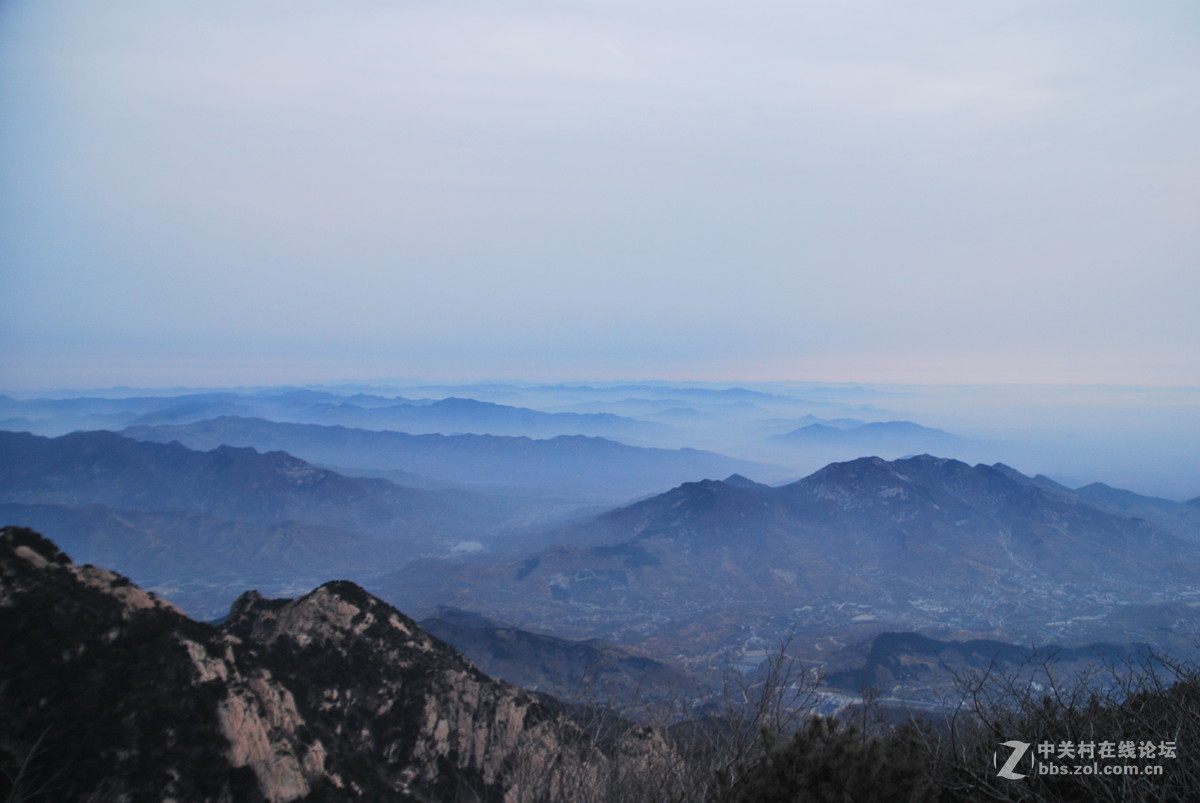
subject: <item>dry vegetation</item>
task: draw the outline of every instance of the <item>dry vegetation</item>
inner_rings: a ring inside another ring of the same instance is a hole
[[[654,727],[634,726],[594,708],[581,708],[580,720],[606,752],[605,773],[596,775],[565,764],[535,783],[521,785],[523,801],[710,801],[714,803],[770,803],[774,801],[1183,801],[1200,799],[1200,666],[1159,657],[1104,668],[1084,677],[1060,678],[1050,664],[1038,667],[1051,682],[1031,685],[1028,673],[985,670],[959,676],[959,707],[939,717],[901,718],[876,703],[868,691],[864,704],[833,718],[809,713],[817,679],[780,650],[758,683],[730,683],[719,710],[707,719]],[[1012,751],[1002,743],[1014,740],[1030,744],[1012,779],[998,775]],[[1147,743],[1155,746],[1154,757],[1136,753]],[[1076,756],[1059,756],[1063,744],[1073,745]],[[1134,756],[1121,756],[1122,744],[1133,744]],[[1079,756],[1079,746],[1091,744],[1091,756]],[[1052,755],[1039,753],[1040,745],[1054,745]]]

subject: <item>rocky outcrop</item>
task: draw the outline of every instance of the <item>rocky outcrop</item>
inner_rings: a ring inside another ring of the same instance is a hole
[[[657,735],[631,728],[603,744],[553,703],[487,677],[455,651],[422,631],[412,620],[349,582],[331,582],[296,600],[269,600],[252,591],[242,595],[220,628],[192,621],[167,603],[108,571],[74,564],[49,541],[27,529],[0,529],[0,664],[0,766],[17,787],[0,791],[22,799],[219,800],[520,800],[560,796],[571,786],[593,786],[616,764],[667,750]]]

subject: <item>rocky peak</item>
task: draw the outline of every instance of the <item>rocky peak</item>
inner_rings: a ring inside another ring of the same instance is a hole
[[[74,584],[97,591],[117,604],[121,617],[127,619],[137,610],[162,610],[182,615],[177,608],[161,598],[134,585],[125,577],[117,573],[87,564],[80,566],[73,563],[70,557],[52,542],[33,530],[19,527],[7,527],[0,530],[0,575],[5,583],[0,589],[0,604],[4,604],[21,590],[45,584]]]
[[[966,463],[952,458],[942,458],[925,453],[895,460],[895,464],[902,466],[918,466],[926,470],[940,470],[950,472],[955,472],[970,468]]]
[[[832,463],[812,474],[800,482],[809,481],[831,483],[839,483],[866,478],[882,476],[895,476],[897,472],[894,465],[877,456],[868,456],[849,461]]]
[[[455,651],[422,631],[413,621],[352,583],[335,580],[295,600],[270,600],[253,591],[240,596],[220,629],[190,620],[173,607],[114,573],[88,566],[77,567],[53,543],[26,529],[0,529],[0,671],[0,708],[6,715],[0,734],[0,769],[12,779],[25,764],[32,784],[54,777],[58,799],[264,800],[279,803],[302,799],[544,799],[563,786],[564,772],[577,779],[601,770],[608,760],[598,745],[558,708],[486,676]]]
[[[911,479],[899,465],[899,461],[891,463],[875,456],[860,458],[852,461],[830,464],[805,478],[783,488],[784,492],[793,497],[809,497],[818,500],[857,507],[876,504],[881,500],[908,498],[913,487]]]
[[[268,645],[281,638],[287,638],[302,647],[311,643],[330,644],[358,637],[380,639],[390,642],[389,646],[429,652],[433,642],[411,619],[349,581],[332,581],[294,600],[268,600],[255,591],[247,592],[236,601],[224,626],[227,631]]]
[[[42,566],[53,564],[60,566],[66,566],[72,562],[69,556],[58,548],[55,544],[35,531],[21,527],[8,527],[3,530],[3,536],[0,542],[3,548],[23,557],[28,561],[41,563]]]

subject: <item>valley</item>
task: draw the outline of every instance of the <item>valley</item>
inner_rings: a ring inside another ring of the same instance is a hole
[[[1028,475],[1006,465],[899,453],[913,447],[982,449],[983,439],[901,420],[861,389],[751,390],[642,385],[413,388],[394,396],[351,389],[224,391],[158,396],[7,400],[10,427],[28,424],[52,436],[0,432],[0,511],[7,523],[38,528],[82,561],[114,567],[202,619],[219,620],[247,587],[286,598],[337,578],[352,580],[413,616],[431,621],[452,609],[517,634],[518,654],[493,665],[502,676],[562,694],[585,683],[581,667],[524,672],[538,662],[536,645],[604,643],[634,658],[660,662],[671,683],[624,680],[615,693],[631,698],[651,688],[715,688],[729,672],[752,676],[779,646],[817,671],[839,666],[881,633],[910,633],[953,642],[984,639],[1011,645],[1148,644],[1173,654],[1192,655],[1200,608],[1200,507],[1095,483],[1072,488],[1042,474]],[[657,433],[638,445],[587,434],[620,416],[660,427],[625,432]],[[737,444],[735,457],[676,444],[699,425]],[[803,475],[801,461],[771,462],[790,441],[805,455],[831,453],[846,457]],[[494,663],[481,630],[460,622],[441,626]],[[66,424],[104,420],[122,430],[52,435]],[[419,409],[434,432],[371,429],[413,419]],[[905,699],[930,701],[945,689],[933,683],[904,689]],[[467,392],[488,400],[469,405]]]

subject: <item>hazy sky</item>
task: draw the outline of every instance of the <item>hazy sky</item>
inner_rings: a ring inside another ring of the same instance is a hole
[[[779,379],[933,382],[996,381],[1200,384],[1200,5],[1193,0],[1149,2],[776,1],[428,2],[421,0],[206,0],[3,0],[0,16],[0,387],[264,383],[359,377]]]

